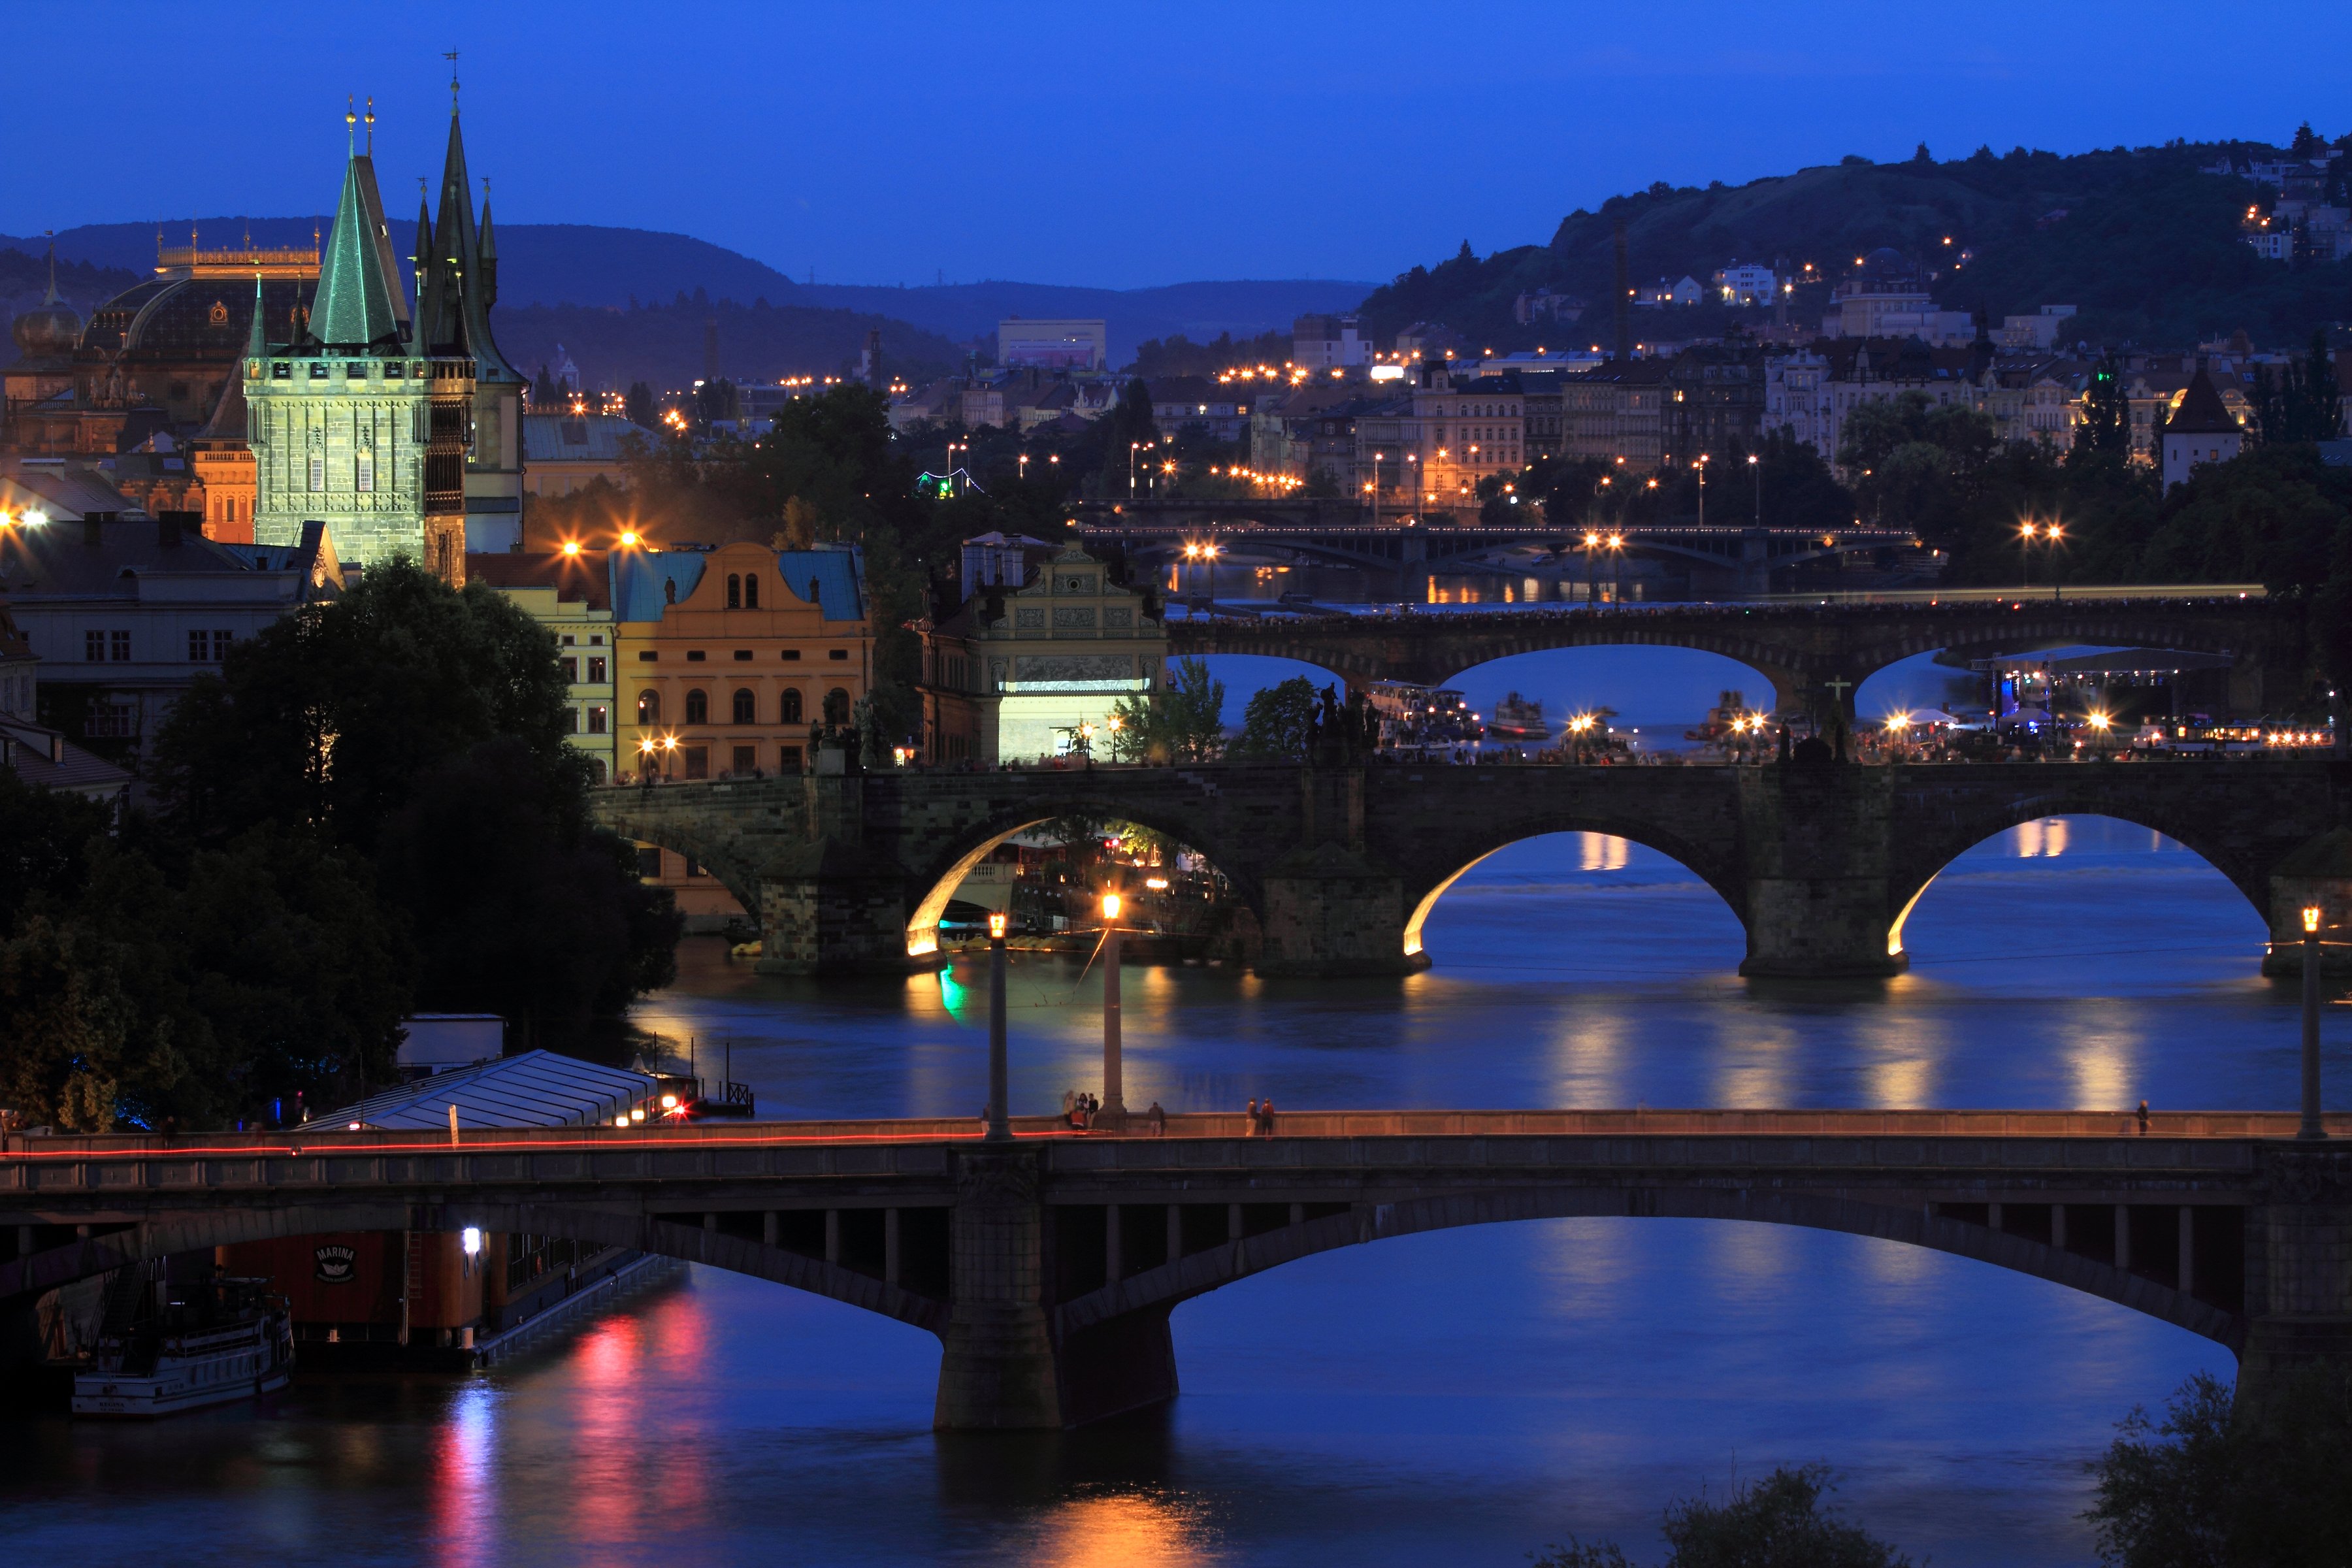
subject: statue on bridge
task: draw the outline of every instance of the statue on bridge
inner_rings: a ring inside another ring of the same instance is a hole
[[[1327,685],[1320,695],[1319,704],[1310,723],[1308,754],[1315,766],[1360,766],[1377,752],[1380,733],[1379,716],[1360,692],[1351,693],[1343,708],[1335,685]]]

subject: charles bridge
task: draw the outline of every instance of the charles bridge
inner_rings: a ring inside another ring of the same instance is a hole
[[[1394,973],[1425,965],[1422,930],[1435,902],[1462,873],[1497,848],[1539,835],[1577,829],[1621,837],[1668,854],[1718,893],[1747,930],[1746,975],[1810,978],[1891,974],[1905,966],[1904,919],[1939,870],[1969,847],[2019,824],[2057,815],[2115,816],[2168,835],[2217,867],[2271,925],[2281,970],[2299,964],[2302,907],[2320,901],[2332,927],[2352,921],[2352,763],[2263,758],[2196,762],[1681,766],[1202,764],[970,773],[896,771],[605,788],[593,797],[597,820],[626,837],[693,857],[758,917],[765,970],[784,973],[901,972],[937,962],[939,918],[961,880],[1009,835],[1060,817],[1139,823],[1199,852],[1227,879],[1236,902],[1239,953],[1268,974]]]
[[[1052,1428],[1165,1401],[1179,1386],[1169,1315],[1185,1300],[1330,1248],[1454,1226],[1570,1216],[1738,1220],[1823,1228],[1951,1253],[2095,1295],[2219,1342],[2240,1356],[2239,1397],[2260,1402],[2280,1371],[2308,1361],[2352,1361],[2352,1118],[2333,1118],[2328,1142],[2294,1142],[2294,1117],[2258,1113],[1568,1110],[1282,1113],[1274,1131],[1253,1136],[1241,1114],[1170,1116],[1163,1127],[1074,1134],[1044,1118],[1018,1119],[1011,1144],[983,1142],[977,1123],[920,1121],[466,1132],[462,1144],[407,1132],[331,1130],[184,1137],[8,1135],[0,1148],[0,1303],[13,1303],[130,1262],[271,1237],[361,1230],[529,1232],[644,1250],[781,1282],[931,1331],[944,1344],[934,1420],[941,1428]]]

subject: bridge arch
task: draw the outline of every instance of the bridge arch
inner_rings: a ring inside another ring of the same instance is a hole
[[[1587,834],[1622,840],[1666,856],[1714,890],[1745,930],[1748,921],[1746,886],[1734,868],[1696,842],[1685,840],[1657,822],[1631,819],[1603,811],[1563,805],[1546,812],[1481,826],[1485,832],[1465,834],[1441,852],[1445,858],[1423,867],[1419,876],[1408,879],[1404,889],[1407,912],[1403,931],[1403,952],[1416,961],[1424,953],[1424,928],[1442,899],[1460,879],[1493,856],[1514,846],[1553,835]]]
[[[1198,853],[1223,876],[1254,915],[1263,913],[1263,885],[1248,855],[1185,816],[1086,783],[1093,774],[1083,772],[1027,774],[1038,786],[1018,807],[1001,808],[977,818],[940,842],[913,871],[906,930],[907,952],[910,958],[924,958],[938,952],[938,924],[957,888],[994,849],[1020,832],[1059,819],[1078,818],[1133,824],[1161,835]]]
[[[642,1252],[729,1270],[819,1295],[941,1334],[946,1327],[948,1303],[853,1269],[756,1239],[673,1218],[576,1205],[454,1199],[442,1205],[415,1205],[391,1201],[328,1202],[285,1206],[236,1205],[194,1210],[91,1236],[0,1264],[0,1300],[38,1293],[122,1266],[244,1243],[341,1233],[418,1231],[452,1235],[469,1226],[498,1234],[547,1236]]]
[[[2074,1250],[1913,1205],[1901,1207],[1813,1194],[1689,1186],[1622,1189],[1580,1187],[1517,1188],[1415,1198],[1387,1205],[1368,1205],[1181,1257],[1066,1301],[1055,1310],[1056,1327],[1066,1337],[1134,1313],[1165,1313],[1182,1302],[1252,1276],[1324,1251],[1404,1236],[1475,1225],[1571,1217],[1672,1217],[1787,1225],[1894,1241],[1970,1259],[2063,1286],[2166,1321],[2239,1352],[2245,1346],[2246,1320],[2240,1310]]]
[[[1587,641],[1570,647],[1504,653],[1468,666],[1451,676],[1448,685],[1482,687],[1498,696],[1500,689],[1515,689],[1544,700],[1549,718],[1564,713],[1550,693],[1579,700],[1578,708],[1603,706],[1609,688],[1631,686],[1636,680],[1661,687],[1669,683],[1687,692],[1669,700],[1691,705],[1669,730],[1678,739],[1683,724],[1696,722],[1724,689],[1739,689],[1752,710],[1775,713],[1798,695],[1790,672],[1712,648],[1659,645],[1629,639],[1623,642]],[[1638,675],[1624,668],[1633,658],[1651,654]],[[1532,661],[1523,670],[1513,662],[1522,660]]]
[[[2268,859],[2225,837],[2210,819],[2154,792],[2139,797],[2097,792],[2095,778],[2076,784],[2072,781],[1991,801],[1897,847],[1889,885],[1891,919],[1887,941],[1889,957],[1904,954],[1903,935],[1906,922],[1937,877],[1966,853],[2017,827],[2054,819],[2108,819],[2147,828],[2180,845],[2219,873],[2250,902],[2258,920],[2268,925],[2272,915]],[[2095,774],[2109,773],[2103,765],[2087,765],[2065,771]]]

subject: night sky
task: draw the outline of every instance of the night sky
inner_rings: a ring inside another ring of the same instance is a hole
[[[912,283],[990,278],[1128,287],[1197,279],[1316,277],[1379,280],[1468,241],[1481,252],[1547,238],[1563,213],[1653,181],[1735,183],[1850,154],[1902,158],[1923,138],[1939,158],[2021,143],[2063,152],[2173,138],[2285,137],[2306,116],[2329,136],[2351,128],[2352,6],[2333,3],[1634,5],[929,4],[572,4],[559,7],[447,5],[75,5],[15,8],[10,48],[58,74],[14,73],[10,159],[0,170],[0,233],[205,213],[297,214],[326,210],[337,190],[345,94],[375,94],[382,181],[392,206],[438,163],[448,100],[444,48],[457,47],[473,172],[491,175],[500,221],[606,223],[690,233],[820,282]]]

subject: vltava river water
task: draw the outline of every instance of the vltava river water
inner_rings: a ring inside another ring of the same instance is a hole
[[[1713,1222],[1579,1219],[1448,1232],[1320,1255],[1184,1305],[1173,1319],[1184,1394],[1162,1415],[1062,1439],[941,1439],[929,1428],[938,1345],[925,1333],[765,1283],[699,1270],[530,1361],[464,1380],[305,1382],[272,1405],[132,1427],[42,1420],[0,1427],[0,1531],[19,1563],[650,1563],[1516,1564],[1546,1542],[1605,1533],[1654,1558],[1660,1507],[1790,1462],[1828,1461],[1854,1517],[1943,1565],[2087,1563],[2084,1464],[2135,1402],[2158,1403],[2192,1370],[2231,1371],[2221,1348],[2113,1305],[1970,1262],[1845,1236]],[[2029,826],[1976,849],[1931,887],[1906,928],[1916,967],[1887,984],[1777,989],[1734,979],[1740,932],[1713,894],[1670,860],[1613,841],[1563,834],[1486,861],[1441,902],[1428,938],[1438,967],[1399,982],[1275,983],[1209,969],[1131,970],[1125,992],[1129,1102],[1224,1109],[1268,1093],[1282,1106],[2288,1106],[2295,1094],[2295,995],[2257,977],[2263,922],[2217,872],[2143,828],[2076,818]],[[767,1115],[966,1113],[983,1100],[985,1003],[977,969],[863,988],[762,979],[692,942],[679,985],[641,1006],[642,1023],[707,1052],[724,1039]],[[1095,994],[1066,962],[1035,960],[1014,969],[1015,1103],[1043,1110],[1097,1072]],[[2330,1081],[2347,1082],[2346,1030],[2329,1020]]]

